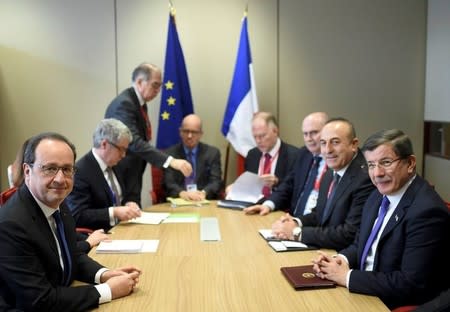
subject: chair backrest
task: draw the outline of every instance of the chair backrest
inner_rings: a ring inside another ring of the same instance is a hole
[[[163,174],[164,174],[163,170],[152,165],[151,170],[152,184],[152,188],[150,191],[150,196],[152,199],[152,203],[155,204],[165,202],[165,193],[163,187]]]
[[[4,205],[9,198],[17,191],[17,187],[13,187],[1,192],[0,197],[0,205]]]

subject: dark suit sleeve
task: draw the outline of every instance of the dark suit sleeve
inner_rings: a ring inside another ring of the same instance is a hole
[[[93,199],[95,195],[92,190],[91,183],[86,175],[79,173],[75,174],[73,190],[66,199],[66,202],[70,209],[72,214],[76,221],[77,226],[82,227],[86,227],[94,230],[97,229],[102,228],[107,230],[111,228],[109,214],[109,207],[101,207],[97,206]]]
[[[133,139],[128,148],[129,151],[137,155],[149,163],[156,166],[161,167],[167,159],[168,155],[152,146],[149,142],[144,139],[143,133],[139,128],[139,121],[141,117],[139,109],[131,99],[121,94],[114,100],[108,108],[105,115],[106,118],[115,118],[123,122],[131,131]],[[131,90],[130,92],[135,92]]]
[[[337,250],[340,250],[346,247],[352,243],[360,225],[361,220],[362,208],[371,192],[375,189],[367,174],[363,179],[357,182],[358,187],[354,188],[352,194],[344,204],[346,213],[343,222],[338,224],[336,223],[328,225],[320,226],[320,219],[323,214],[316,214],[316,224],[311,226],[305,226],[302,230],[302,242],[319,246],[323,248],[329,248]]]
[[[223,186],[222,178],[221,159],[220,151],[216,148],[212,147],[208,147],[207,152],[205,155],[206,157],[204,165],[206,166],[203,173],[201,173],[202,177],[200,178],[206,180],[205,182],[201,181],[200,188],[206,192],[206,199],[214,199],[218,198],[218,196]]]
[[[45,274],[46,269],[43,266],[43,262],[39,261],[42,256],[40,252],[32,242],[33,239],[29,237],[30,233],[24,228],[16,223],[11,222],[1,223],[0,230],[0,274],[2,281],[15,295],[16,307],[22,310],[45,311],[84,311],[98,307],[99,294],[93,285],[74,287],[53,286],[47,278]],[[89,267],[86,260],[82,260],[84,267]],[[90,276],[90,281],[92,282],[93,276]]]

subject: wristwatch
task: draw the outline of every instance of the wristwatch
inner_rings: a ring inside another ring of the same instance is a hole
[[[298,226],[294,228],[292,232],[294,239],[294,240],[298,241],[300,237],[302,231],[301,227]]]

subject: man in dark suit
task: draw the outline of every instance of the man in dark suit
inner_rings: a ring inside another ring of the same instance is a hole
[[[101,303],[130,294],[137,283],[140,272],[137,268],[129,267],[109,271],[77,249],[74,219],[63,203],[65,198],[72,189],[75,169],[74,164],[76,156],[75,147],[64,137],[55,133],[43,133],[30,139],[24,154],[24,170],[25,182],[0,210],[0,296],[9,309],[16,309],[26,311],[84,311],[95,308]],[[69,287],[73,280],[79,280],[90,284],[77,287]]]
[[[322,112],[316,112],[310,114],[305,117],[302,123],[302,129],[305,146],[299,149],[296,162],[293,169],[288,172],[286,177],[272,193],[269,198],[260,205],[250,206],[243,211],[250,214],[259,212],[262,216],[276,209],[283,209],[288,211],[292,216],[299,216],[310,212],[316,205],[321,180],[327,169],[325,161],[320,155],[320,131],[328,119],[327,114]]]
[[[141,216],[140,207],[134,201],[129,201],[122,180],[123,177],[115,170],[114,166],[125,156],[129,143],[132,139],[130,130],[120,121],[116,119],[104,119],[97,126],[93,135],[93,148],[76,163],[77,170],[74,177],[74,184],[73,191],[68,195],[66,202],[75,219],[77,227],[85,227],[93,229],[103,228],[106,232],[119,221],[125,221]]]
[[[165,194],[170,197],[180,197],[184,199],[197,201],[207,199],[217,199],[223,186],[222,178],[221,161],[220,151],[215,147],[200,142],[203,132],[201,119],[196,115],[192,114],[184,117],[179,131],[182,142],[171,147],[166,152],[179,159],[186,159],[191,163],[193,170],[191,176],[185,177],[179,172],[170,168],[167,169],[164,174],[163,185]]]
[[[321,277],[334,281],[339,285],[347,287],[349,291],[378,296],[391,309],[405,305],[417,305],[431,299],[448,287],[448,272],[449,220],[447,207],[439,196],[427,182],[416,174],[416,158],[413,153],[411,140],[402,131],[394,129],[377,132],[366,140],[363,149],[372,181],[377,189],[370,196],[364,206],[360,230],[352,245],[340,251],[336,257],[331,257],[323,253],[315,261],[314,268]]]
[[[264,187],[261,193],[266,199],[270,194],[288,174],[293,168],[298,155],[298,148],[284,142],[279,137],[279,133],[277,120],[273,114],[266,112],[257,112],[252,119],[252,134],[256,142],[257,146],[249,151],[245,159],[245,171],[249,171],[258,174],[264,183]],[[227,194],[232,186],[232,185],[227,187]]]
[[[126,156],[117,166],[121,174],[124,178],[126,192],[130,197],[129,199],[135,202],[140,206],[141,202],[142,178],[147,162],[155,166],[166,168],[170,167],[183,173],[184,176],[189,176],[192,171],[191,165],[185,160],[177,159],[162,152],[157,149],[150,144],[151,136],[151,128],[147,112],[147,106],[146,102],[150,101],[158,95],[162,83],[161,78],[162,75],[160,69],[153,64],[143,63],[138,66],[132,73],[133,86],[125,90],[114,99],[108,107],[105,114],[105,118],[114,118],[122,121],[131,131],[133,138],[129,146]]]
[[[280,238],[298,240],[309,245],[314,245],[322,248],[341,249],[351,244],[360,225],[362,208],[367,198],[374,188],[369,178],[364,158],[358,147],[358,140],[352,123],[343,118],[335,118],[329,120],[322,129],[320,136],[321,154],[325,159],[329,170],[324,176],[319,189],[319,194],[316,207],[308,214],[294,218],[288,214],[282,217],[272,225],[273,234]]]

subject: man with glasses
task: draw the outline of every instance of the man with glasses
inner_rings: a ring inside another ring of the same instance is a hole
[[[132,292],[138,281],[140,270],[131,266],[109,271],[77,249],[76,242],[75,223],[63,201],[73,188],[74,163],[76,158],[75,146],[62,135],[55,133],[43,133],[30,139],[25,151],[23,164],[25,181],[0,210],[0,304],[4,310],[25,311],[86,311],[96,308],[99,304],[128,295]],[[70,286],[75,279],[88,284],[76,287]]]
[[[121,121],[114,119],[104,119],[97,126],[93,135],[93,149],[76,162],[76,166],[77,170],[74,177],[74,184],[73,191],[67,196],[67,203],[75,219],[77,227],[84,227],[92,229],[104,229],[106,232],[120,221],[125,221],[141,216],[141,211],[137,203],[130,199],[124,187],[123,178],[117,171],[115,167],[118,162],[125,157],[128,146],[132,139],[131,132]]]
[[[178,159],[158,150],[150,144],[151,138],[151,127],[147,111],[147,106],[146,102],[153,100],[158,94],[162,85],[161,71],[157,66],[147,63],[143,63],[134,69],[132,76],[132,87],[126,89],[113,100],[107,108],[105,114],[105,118],[115,118],[122,121],[131,131],[133,138],[131,142],[125,158],[118,165],[118,169],[124,178],[125,186],[127,192],[132,200],[140,205],[141,200],[142,178],[147,162],[158,167],[168,168],[169,167],[181,172],[185,176],[189,176],[192,172],[192,167],[186,160]]]
[[[182,142],[171,147],[166,152],[177,158],[184,159],[190,162],[193,168],[193,173],[189,176],[185,177],[179,172],[170,168],[164,172],[163,186],[166,196],[173,197],[180,197],[184,199],[197,201],[207,199],[217,199],[223,186],[222,178],[221,161],[220,151],[215,147],[200,142],[203,133],[201,120],[199,116],[192,114],[186,116],[183,120],[179,131]]]
[[[416,173],[416,160],[410,138],[401,131],[394,129],[380,131],[369,137],[362,148],[368,166],[370,178],[377,189],[368,198],[364,206],[359,234],[351,245],[340,251],[337,256],[331,257],[323,253],[315,260],[314,268],[320,277],[331,280],[353,292],[377,296],[391,309],[405,305],[415,305],[423,303],[437,295],[444,289],[448,288],[448,281],[449,215],[446,205],[430,185]]]

